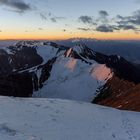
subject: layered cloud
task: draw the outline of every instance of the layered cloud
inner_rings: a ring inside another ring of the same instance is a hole
[[[119,15],[116,17],[120,18],[120,21],[117,23],[123,24],[127,24],[140,25],[140,10],[137,11],[136,11],[130,16],[128,16],[124,17]]]
[[[115,28],[114,26],[108,25],[100,25],[96,27],[96,31],[103,32],[113,32]]]
[[[100,12],[99,10],[99,14],[101,17],[105,17],[109,16],[108,12],[103,10],[101,10]]]
[[[28,4],[21,0],[0,0],[0,6],[6,6],[10,8],[12,8],[10,9],[16,12],[24,12],[32,9],[30,5],[31,4]]]
[[[108,12],[103,10],[99,11],[99,16],[93,19],[91,16],[81,16],[77,19],[85,25],[90,24],[90,26],[85,28],[86,27],[82,28],[78,28],[78,30],[89,31],[90,31],[92,30],[88,27],[91,27],[91,23],[92,24],[94,29],[93,29],[94,31],[103,32],[111,32],[125,30],[123,31],[130,30],[131,30],[137,33],[140,31],[139,27],[140,23],[140,10],[133,12],[131,16],[124,16],[118,15],[115,17],[110,18],[109,16],[110,16]]]
[[[93,24],[93,20],[91,16],[90,16],[84,15],[86,16],[80,16],[78,19],[79,21],[84,23],[85,24]]]
[[[89,31],[93,31],[93,29],[89,28],[80,28],[79,26],[78,30],[85,31],[85,32]]]
[[[50,20],[55,23],[60,20],[62,20],[66,18],[64,17],[51,17]]]
[[[75,22],[78,23],[76,22],[80,23],[80,26],[77,25],[76,28],[78,30],[86,32],[95,32],[93,31],[102,32],[106,32],[104,33],[113,32],[125,31],[129,30],[133,31],[137,34],[140,30],[140,26],[139,28],[140,22],[140,10],[138,10],[134,12],[129,16],[126,16],[118,15],[114,17],[111,17],[111,15],[108,11],[102,10],[100,10],[95,18],[93,15],[82,15],[78,17],[77,18]],[[23,13],[29,11],[33,9],[33,5],[32,5],[28,3],[27,4],[25,0],[0,0],[0,6],[2,6],[6,7],[7,10],[14,11],[19,13]],[[63,21],[65,27],[66,23],[64,20],[70,18],[71,17],[61,17],[61,15],[53,15],[53,12],[46,11],[41,9],[38,9],[34,12],[38,13],[38,16],[44,21],[56,23],[59,21]],[[68,29],[65,29],[64,32]],[[70,27],[72,24],[70,25],[69,23]],[[38,29],[41,30],[41,29],[42,28]],[[139,1],[140,1],[140,0],[136,0]],[[82,27],[81,25],[82,23]],[[68,27],[67,25],[66,27]],[[73,19],[72,20],[73,22]]]

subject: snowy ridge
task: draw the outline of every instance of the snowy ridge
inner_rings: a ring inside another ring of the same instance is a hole
[[[83,53],[86,48],[87,47],[82,45],[82,44],[78,44],[80,45],[77,45],[72,48],[73,50],[74,51],[78,53],[79,54]]]
[[[95,52],[87,47],[85,44],[77,44],[73,47],[68,49],[65,54],[66,57],[75,57],[81,59],[86,62],[90,64],[94,63],[95,61],[89,58],[92,56],[92,57],[96,57],[96,52]]]
[[[115,109],[94,105],[89,103],[69,101],[65,100],[51,99],[26,99],[14,98],[16,99],[10,98],[0,97],[0,138],[3,140],[46,140],[46,138],[49,140],[109,140],[139,140],[140,138],[139,128],[140,124],[140,113],[129,112],[125,111],[120,111]]]
[[[56,47],[51,44],[51,42],[34,41],[33,41],[18,41],[20,42],[16,43],[13,45],[16,50],[19,51],[23,49],[23,48],[27,48],[27,47],[36,49],[36,50],[39,56],[40,55],[43,59],[43,64],[47,62],[48,60],[52,58],[56,55],[59,56],[59,54],[57,54],[57,53],[59,49],[59,47],[60,46]],[[11,51],[9,47],[5,48],[5,49],[9,55],[11,53],[12,55],[12,49]]]

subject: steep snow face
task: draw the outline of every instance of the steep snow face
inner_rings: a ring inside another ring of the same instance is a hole
[[[100,81],[105,81],[111,78],[112,78],[113,74],[111,71],[111,69],[106,67],[106,65],[103,65],[97,64],[96,67],[94,67],[91,71],[91,75],[95,78]]]
[[[49,45],[41,45],[37,46],[36,50],[37,48],[37,52],[43,59],[43,64],[47,62],[48,60],[54,58],[52,57],[56,56],[57,52],[58,52],[59,48],[55,48]]]
[[[70,101],[61,100],[55,99],[56,100],[48,99],[23,99],[15,98],[17,99],[10,98],[0,97],[0,136],[1,140],[61,140],[116,140],[140,140],[140,134],[139,132],[140,128],[140,113],[129,112],[125,111],[121,111],[114,109],[100,106],[87,103]]]
[[[93,100],[96,95],[96,90],[100,87],[106,83],[106,81],[112,77],[112,73],[110,69],[108,69],[105,65],[101,65],[95,62],[91,65],[88,64],[78,59],[70,58],[62,56],[62,57],[57,58],[56,62],[53,65],[49,79],[44,83],[43,88],[36,92],[35,92],[33,96],[38,97],[49,97],[54,98],[69,99],[74,100],[87,101],[89,102]]]

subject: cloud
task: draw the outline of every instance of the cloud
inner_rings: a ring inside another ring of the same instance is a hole
[[[101,25],[97,27],[96,26],[96,31],[103,32],[111,32],[123,30],[132,30],[136,32],[140,30],[135,27],[136,26],[130,25]]]
[[[117,25],[118,29],[129,30],[137,30],[137,28],[135,26],[131,25],[118,25],[118,27]]]
[[[38,30],[43,30],[43,28],[38,28]]]
[[[124,19],[124,17],[120,15],[117,15],[116,18],[122,20]]]
[[[79,19],[79,21],[84,23],[85,24],[93,24],[93,20],[92,17],[88,16],[81,16],[77,19]]]
[[[99,10],[99,14],[101,17],[105,17],[109,16],[108,12],[103,10],[101,10],[100,12]]]
[[[65,24],[66,27],[69,27],[69,24]]]
[[[56,22],[56,21],[58,17],[52,17],[52,13],[50,12],[48,13],[44,12],[40,12],[39,14],[42,20],[46,20],[50,19],[52,22]]]
[[[13,9],[13,11],[23,13],[24,12],[32,9],[30,5],[31,4],[28,4],[21,0],[0,0],[0,6],[4,5],[5,6],[9,7]]]
[[[136,25],[140,25],[140,10],[136,11],[135,11],[132,16],[128,17],[128,22]]]
[[[94,30],[93,29],[87,28],[78,28],[78,30],[85,31],[85,32],[90,31]]]
[[[59,20],[62,20],[66,18],[64,17],[54,17],[50,18],[51,21],[55,23]]]
[[[120,24],[124,24],[128,25],[126,24],[140,25],[140,10],[135,11],[131,16],[126,16],[122,17],[124,16],[117,15],[117,18],[120,20],[116,23]]]
[[[51,16],[53,14],[50,12],[49,11],[48,16]]]
[[[96,31],[103,32],[113,32],[114,30],[118,30],[117,29],[115,26],[111,25],[101,25],[97,27],[96,26]]]
[[[94,18],[94,22],[93,23],[93,18],[90,16],[81,16],[77,19],[83,23],[88,25],[89,23],[89,26],[85,28],[77,28],[78,30],[87,31],[95,30],[99,32],[111,32],[125,30],[123,31],[130,30],[131,30],[135,32],[136,33],[140,32],[140,26],[139,28],[140,22],[140,10],[138,10],[134,12],[129,16],[124,16],[118,15],[114,17],[110,17],[109,19],[109,13],[107,11],[101,10],[99,12],[99,16]]]
[[[52,17],[54,18],[50,18],[51,21],[55,23],[56,22],[57,22],[56,18]]]
[[[107,11],[101,10],[99,12],[99,17],[94,19],[93,18],[92,16],[84,15],[85,16],[81,16],[78,18],[78,22],[79,21],[85,24],[96,25],[98,25],[100,23],[107,23],[108,21],[108,17],[109,15]]]
[[[46,14],[45,16],[43,13],[40,13],[40,16],[42,20],[47,20]]]
[[[105,24],[103,23],[108,23],[109,21],[108,17],[109,15],[107,11],[101,10],[99,12],[99,18],[95,21]]]

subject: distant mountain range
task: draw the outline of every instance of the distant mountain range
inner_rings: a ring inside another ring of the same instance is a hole
[[[72,47],[61,45],[56,44],[58,43],[43,41],[19,41],[14,44],[7,47],[1,47],[0,52],[0,95],[20,97],[36,97],[57,98],[74,100],[91,102],[103,105],[111,106],[116,108],[140,111],[140,105],[139,101],[140,97],[140,74],[139,65],[135,65],[122,57],[118,55],[106,55],[93,50],[82,43],[76,43],[76,45]]]
[[[133,63],[140,64],[140,54],[139,56],[140,48],[140,41],[133,40],[127,41],[128,40],[123,41],[119,40],[114,41],[108,40],[100,40],[88,38],[70,38],[72,39],[62,40],[55,40],[52,42],[70,47],[72,47],[76,45],[77,43],[80,44],[84,44],[93,50],[107,55],[119,55],[123,57],[127,60]],[[0,41],[0,47],[3,46],[9,46],[19,41],[13,40],[8,40],[10,41],[4,40],[6,41]],[[49,41],[48,39],[47,41]]]
[[[139,56],[140,48],[140,41],[120,41],[102,40],[92,39],[88,38],[90,39],[80,38],[72,38],[72,39],[57,41],[55,41],[56,43],[63,44],[67,46],[75,46],[76,43],[80,43],[85,44],[90,48],[101,53],[108,55],[119,55],[125,58],[125,59],[134,63],[140,63],[140,54]]]

